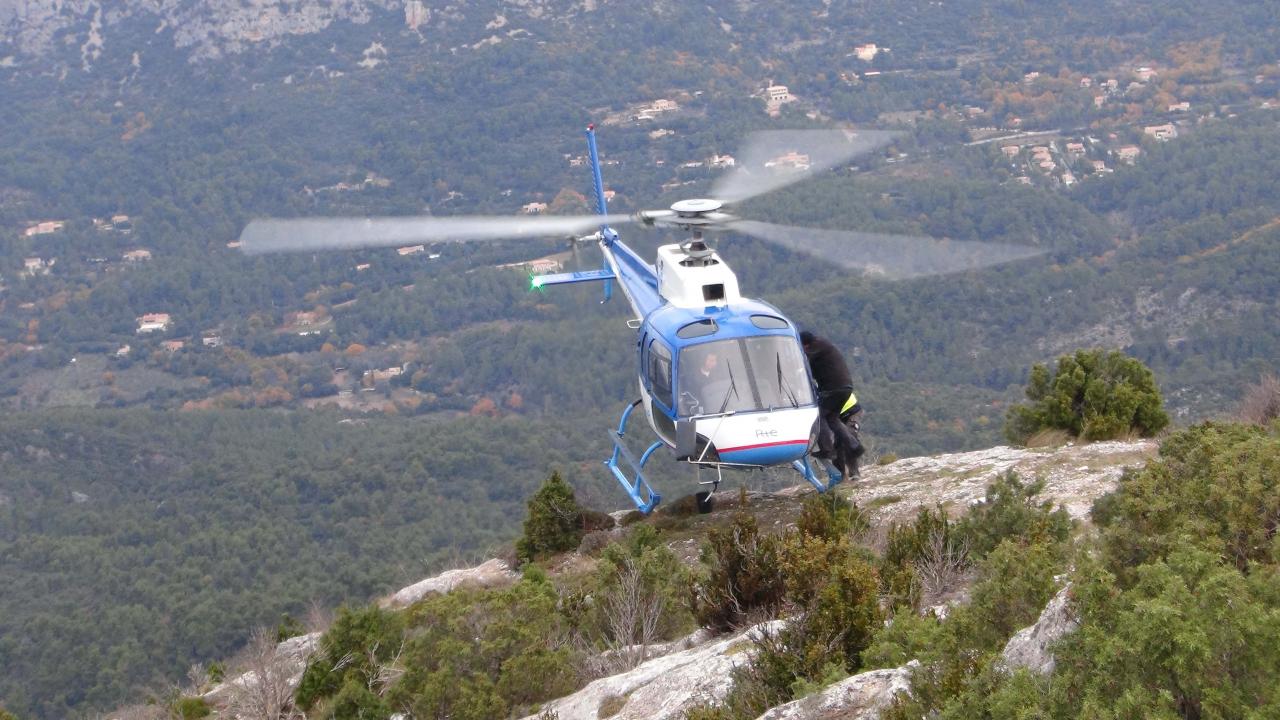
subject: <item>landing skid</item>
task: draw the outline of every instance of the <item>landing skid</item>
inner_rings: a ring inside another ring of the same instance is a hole
[[[654,492],[643,474],[643,468],[655,451],[664,445],[661,441],[655,441],[644,452],[638,461],[624,443],[624,438],[627,424],[633,411],[641,404],[641,400],[636,400],[624,410],[617,431],[609,430],[609,436],[614,448],[610,458],[603,463],[620,483],[640,512],[647,515],[657,506],[661,499],[660,494]],[[630,471],[634,476],[634,480],[630,479],[619,465],[619,460],[624,461]]]
[[[624,442],[627,425],[632,414],[642,401],[636,400],[625,408],[617,429],[608,432],[613,448],[611,457],[603,463],[619,482],[640,512],[647,515],[660,503],[661,495],[653,490],[644,475],[643,469],[655,451],[663,446],[662,441],[656,441],[647,447],[638,460]],[[791,463],[792,467],[820,493],[828,492],[844,480],[843,475],[829,462],[811,463],[809,454]],[[711,497],[718,488],[722,479],[722,463],[697,463],[700,485],[711,485],[711,489],[699,501],[701,507],[704,503],[709,509]],[[702,464],[715,465],[715,478],[708,481],[701,480]],[[825,483],[820,480],[815,470],[815,465],[826,471],[827,479]],[[627,476],[628,470],[634,478]]]
[[[792,467],[796,470],[821,493],[827,492],[844,480],[843,476],[830,461],[810,464],[811,455],[806,455],[801,459],[792,462]],[[826,470],[828,478],[825,484],[818,479],[813,466],[815,464]]]

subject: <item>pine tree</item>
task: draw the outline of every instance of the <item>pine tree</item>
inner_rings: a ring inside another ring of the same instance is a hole
[[[1044,365],[1033,365],[1026,391],[1030,404],[1014,406],[1010,409],[1005,428],[1006,436],[1013,442],[1022,443],[1041,430],[1058,429],[1088,440],[1114,439],[1133,432],[1148,438],[1166,426],[1169,420],[1162,406],[1162,399],[1151,371],[1141,362],[1118,351],[1105,352],[1100,349],[1078,351],[1058,358],[1056,371],[1052,375]]]
[[[524,535],[516,544],[517,555],[522,562],[529,562],[547,555],[574,549],[580,544],[583,534],[583,510],[576,500],[573,489],[557,472],[553,473],[528,502],[529,513],[524,523]]]

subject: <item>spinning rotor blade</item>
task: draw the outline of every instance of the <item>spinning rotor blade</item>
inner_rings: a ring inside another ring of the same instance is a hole
[[[626,215],[583,215],[579,216],[543,216],[521,217],[497,216],[347,218],[265,219],[250,221],[240,236],[242,250],[249,254],[280,252],[300,252],[392,246],[422,243],[489,241],[521,238],[567,236],[582,234],[604,225],[627,223],[634,219]]]
[[[922,236],[901,235],[795,227],[745,220],[732,222],[731,229],[792,250],[834,262],[844,267],[860,269],[898,279],[944,274],[980,268],[1041,255],[1043,250],[1024,246],[989,242],[943,240]]]
[[[739,203],[751,198],[789,185],[887,145],[901,134],[888,131],[849,131],[837,130],[787,130],[755,132],[749,135],[735,162],[735,167],[717,180],[712,187],[712,197],[727,204]]]

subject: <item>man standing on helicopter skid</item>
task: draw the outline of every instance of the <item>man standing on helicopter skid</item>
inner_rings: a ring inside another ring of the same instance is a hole
[[[854,421],[861,409],[852,390],[852,381],[848,366],[837,348],[828,340],[809,331],[802,331],[799,336],[818,391],[821,425],[818,436],[819,450],[814,457],[832,460],[848,480],[859,477],[858,459],[865,451],[860,441],[845,424],[844,418]]]

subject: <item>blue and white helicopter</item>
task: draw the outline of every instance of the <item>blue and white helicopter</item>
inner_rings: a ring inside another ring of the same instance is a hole
[[[253,220],[240,235],[245,253],[292,252],[539,237],[571,237],[575,243],[596,243],[604,256],[601,269],[534,276],[534,288],[586,282],[602,282],[605,302],[617,283],[635,315],[627,324],[637,332],[639,397],[624,410],[618,427],[609,431],[614,449],[605,464],[641,512],[649,513],[661,502],[643,470],[656,451],[669,447],[678,459],[714,473],[711,492],[700,493],[700,508],[710,509],[710,496],[722,481],[722,469],[757,469],[789,464],[821,493],[843,480],[840,471],[828,462],[823,469],[810,459],[820,421],[814,386],[795,325],[771,304],[742,296],[736,276],[704,236],[711,231],[733,231],[879,275],[898,278],[960,271],[1037,255],[1035,248],[982,242],[959,243],[923,237],[800,228],[740,219],[723,209],[793,183],[889,144],[896,134],[880,131],[813,130],[755,132],[730,170],[713,184],[710,197],[678,201],[668,209],[609,215],[593,125],[586,130],[598,214],[582,216],[502,216],[273,219]],[[659,247],[653,264],[622,242],[613,227],[630,222],[688,232],[687,240]],[[637,458],[625,443],[629,419],[639,406],[657,437]]]

